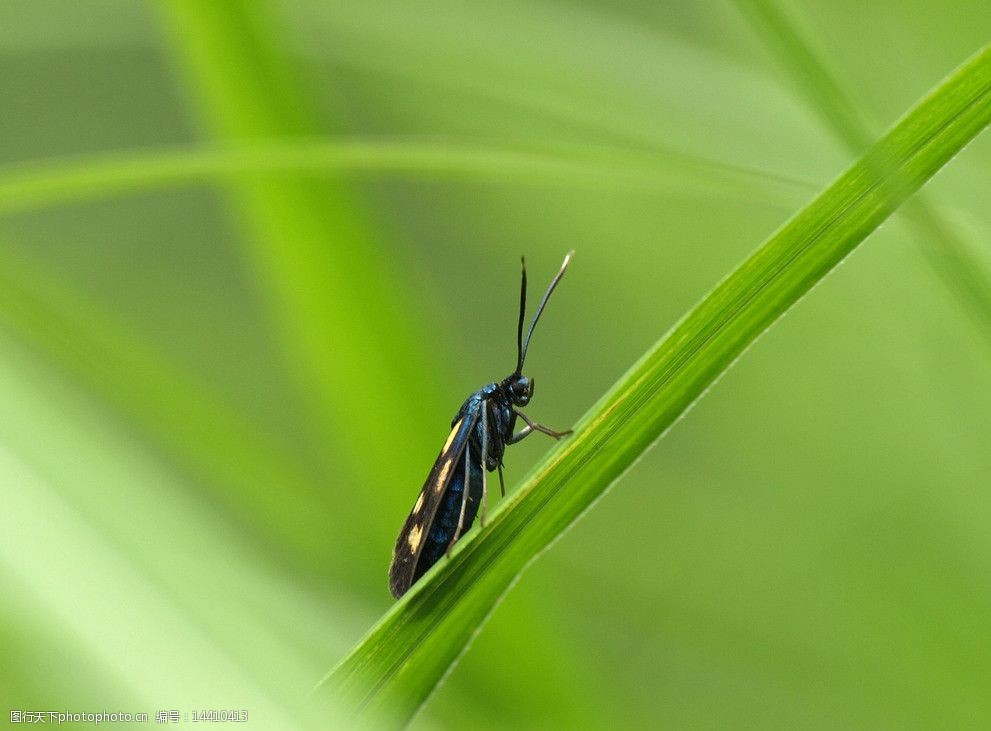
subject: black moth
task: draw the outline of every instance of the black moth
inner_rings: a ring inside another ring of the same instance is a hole
[[[472,524],[481,504],[483,526],[487,501],[486,472],[499,470],[501,494],[505,495],[502,467],[505,448],[538,431],[558,439],[571,431],[558,432],[534,422],[516,408],[526,406],[533,395],[534,381],[521,373],[532,332],[549,298],[566,271],[573,252],[565,257],[560,270],[548,286],[524,339],[523,330],[525,315],[527,282],[525,265],[523,261],[517,340],[518,356],[515,370],[500,382],[488,384],[470,396],[463,404],[452,422],[452,429],[397,539],[389,574],[391,592],[398,599],[444,555]],[[526,424],[519,432],[514,433],[517,416]]]

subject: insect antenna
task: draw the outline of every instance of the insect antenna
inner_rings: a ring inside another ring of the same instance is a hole
[[[525,339],[520,347],[516,374],[521,373],[522,368],[531,336],[549,298],[564,275],[573,255],[574,251],[570,251],[566,256],[559,271],[549,285],[538,307]],[[526,276],[524,267],[523,286],[521,294],[521,306],[519,326],[519,334],[522,334],[522,326],[524,314]]]
[[[520,302],[517,339],[518,347],[518,357],[516,373],[520,373],[523,363],[523,331],[525,316],[527,285],[527,280],[525,264],[525,258],[521,256],[522,277],[521,284]]]

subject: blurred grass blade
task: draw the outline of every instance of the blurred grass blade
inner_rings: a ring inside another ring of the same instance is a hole
[[[420,397],[430,400],[436,381],[427,370],[431,362],[419,320],[406,305],[401,266],[381,248],[357,200],[341,177],[314,179],[277,171],[235,172],[223,181],[274,327],[285,353],[285,363],[307,407],[319,443],[338,443],[349,447],[339,454],[348,464],[324,465],[338,484],[347,484],[347,469],[370,484],[393,484],[403,476],[405,461],[431,449],[419,424],[419,411],[406,384],[415,383]],[[218,4],[189,0],[173,0],[165,5],[175,50],[209,135],[231,150],[250,150],[259,140],[316,138],[326,132],[310,91],[303,85],[280,31],[285,29],[277,3],[242,0]],[[376,508],[384,493],[379,490],[353,490],[355,516]],[[381,460],[380,441],[383,422],[407,437],[393,443],[393,459]]]
[[[858,154],[869,146],[873,138],[863,113],[810,43],[782,10],[771,0],[736,0],[737,4],[765,43],[782,60],[796,87],[807,99],[845,145]]]
[[[326,505],[318,499],[313,477],[299,467],[292,454],[229,404],[217,398],[201,380],[128,328],[118,317],[28,259],[0,247],[0,324],[31,344],[33,348],[105,398],[121,414],[134,421],[167,452],[205,481],[218,499],[244,520],[270,549],[298,567],[308,565],[315,555],[332,550],[322,539],[321,514]]]
[[[188,489],[185,470],[175,470],[133,436],[133,431],[89,394],[20,343],[20,336],[0,329],[0,500],[5,508],[0,513],[0,645],[4,653],[4,699],[33,698],[50,704],[99,698],[104,706],[155,705],[163,692],[183,700],[242,699],[263,717],[278,713],[281,728],[295,728],[300,687],[319,670],[306,646],[327,633],[328,598],[299,589],[299,579],[245,533],[233,529],[225,513],[214,509],[209,498]],[[138,637],[143,651],[132,651]]]
[[[480,182],[503,181],[515,185],[549,185],[607,190],[612,189],[714,192],[752,203],[756,196],[776,205],[791,205],[814,188],[810,182],[673,151],[632,151],[606,147],[574,146],[508,147],[444,141],[377,138],[340,140],[302,139],[255,140],[248,148],[211,147],[155,149],[46,160],[0,167],[0,215],[17,214],[76,201],[87,201],[152,189],[163,189],[251,173],[339,174],[390,176],[417,179],[450,179]]]
[[[778,55],[795,84],[834,133],[855,155],[867,147],[873,136],[868,123],[852,96],[836,78],[808,38],[773,0],[737,0],[738,4],[753,24],[767,45]],[[931,270],[963,311],[977,326],[987,342],[991,344],[991,282],[983,261],[959,235],[958,229],[948,223],[939,209],[921,195],[908,203],[900,213],[911,225]]]
[[[350,654],[324,680],[317,692],[334,693],[343,706],[384,725],[403,726],[426,700],[521,571],[577,518],[673,424],[765,329],[790,308],[991,121],[991,47],[985,48],[931,92],[844,174],[790,220],[700,302],[603,397],[580,422],[573,436],[555,448],[511,498],[497,507],[489,525],[460,542],[450,560],[443,561],[390,610]]]

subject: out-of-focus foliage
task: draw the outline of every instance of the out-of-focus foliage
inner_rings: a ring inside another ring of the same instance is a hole
[[[429,697],[522,571],[568,528],[680,418],[766,329],[802,298],[902,204],[991,123],[991,46],[986,46],[928,94],[838,179],[794,216],[736,268],[654,346],[577,422],[573,433],[534,469],[515,495],[492,512],[492,525],[463,537],[449,559],[421,579],[328,676],[319,690],[365,719],[374,717],[376,727],[404,727]]]
[[[9,709],[143,712],[244,707],[266,729],[332,721],[300,699],[391,603],[384,578],[395,535],[464,395],[513,368],[517,259],[525,252],[536,280],[548,276],[568,248],[579,256],[534,341],[528,366],[540,385],[530,413],[550,425],[568,425],[694,302],[854,156],[850,138],[809,91],[813,60],[838,86],[872,136],[987,39],[991,8],[979,3],[795,3],[778,9],[808,55],[788,53],[753,9],[720,3],[252,3],[209,12],[205,3],[6,1],[0,12],[0,486],[0,698]],[[918,224],[894,219],[744,357],[674,431],[522,578],[414,726],[471,727],[952,727],[989,720],[991,535],[986,438],[991,403],[991,341],[978,302],[987,301],[991,142],[980,138],[927,188],[927,202],[968,262],[962,274]],[[508,453],[511,486],[549,446],[533,437]]]

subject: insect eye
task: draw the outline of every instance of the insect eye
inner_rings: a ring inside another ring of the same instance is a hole
[[[512,383],[511,387],[513,398],[519,403],[525,405],[529,400],[532,394],[533,383],[532,380],[526,377],[521,377]]]

